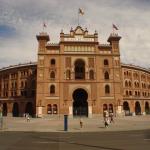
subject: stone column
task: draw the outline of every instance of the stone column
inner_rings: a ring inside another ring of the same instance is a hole
[[[91,118],[92,118],[92,106],[90,104],[88,107],[88,117]]]
[[[73,118],[73,110],[72,106],[69,106],[69,117],[72,118]]]
[[[43,115],[43,110],[42,106],[37,106],[37,117],[40,117],[40,119]]]
[[[13,103],[9,103],[11,102],[7,103],[7,116],[12,117],[13,116],[12,112],[13,108]]]
[[[141,106],[141,114],[143,115],[147,114],[145,112],[145,105],[143,100],[140,104]]]

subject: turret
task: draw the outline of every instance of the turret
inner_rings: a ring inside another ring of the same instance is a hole
[[[60,41],[64,41],[64,34],[63,30],[61,30],[60,37]]]
[[[112,47],[112,52],[115,53],[120,53],[119,46],[119,42],[121,38],[120,35],[119,37],[117,33],[111,33],[107,41],[111,43],[110,44]]]
[[[95,29],[94,38],[94,42],[98,42],[98,34],[96,30]]]
[[[38,51],[44,51],[45,50],[45,46],[46,44],[50,39],[49,40],[49,35],[45,32],[41,32],[40,34],[36,36],[37,39],[39,44],[38,47]]]

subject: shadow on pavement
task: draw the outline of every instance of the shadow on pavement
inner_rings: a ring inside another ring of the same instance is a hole
[[[52,139],[48,139],[52,142],[63,143],[75,145],[87,147],[91,148],[95,148],[109,150],[123,150],[125,149],[113,148],[107,147],[95,145],[84,144],[75,142],[71,142],[63,140],[58,139],[60,140]]]

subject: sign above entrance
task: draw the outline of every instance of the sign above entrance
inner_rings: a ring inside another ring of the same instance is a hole
[[[94,34],[88,34],[88,30],[87,29],[83,30],[80,26],[78,26],[73,30],[71,27],[70,34],[64,34],[63,31],[60,33],[61,41],[72,42],[98,42],[98,32],[97,34],[96,30]]]
[[[75,37],[71,38],[72,37],[66,38],[64,38],[64,41],[83,41],[90,42],[90,41],[94,42],[94,38],[86,38],[82,36],[84,35],[76,35]]]

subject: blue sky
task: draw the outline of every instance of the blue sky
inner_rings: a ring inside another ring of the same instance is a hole
[[[50,34],[51,42],[59,42],[59,34],[62,28],[65,32],[69,32],[71,27],[75,28],[77,24],[77,16],[78,8],[82,8],[86,14],[81,18],[81,24],[83,28],[88,28],[89,32],[94,33],[95,30],[97,30],[99,35],[99,43],[107,43],[107,39],[112,31],[112,23],[116,24],[119,29],[119,33],[122,37],[120,44],[121,58],[122,62],[132,64],[138,65],[150,68],[150,63],[149,59],[150,53],[150,18],[150,1],[148,0],[83,0],[44,0],[40,1],[34,0],[0,0],[0,63],[0,67],[4,67],[10,65],[32,61],[36,61],[37,57],[37,45],[36,36],[42,29],[42,24],[44,20],[47,25],[46,31]]]

